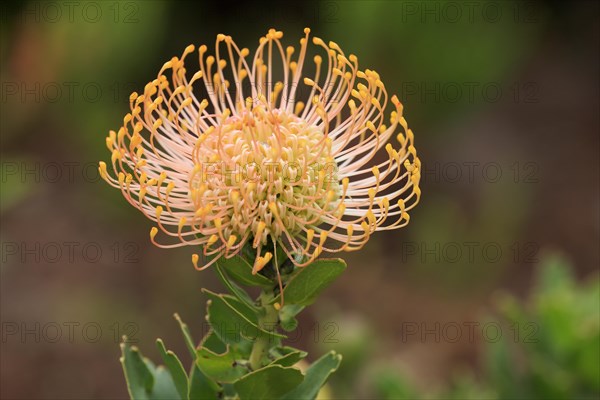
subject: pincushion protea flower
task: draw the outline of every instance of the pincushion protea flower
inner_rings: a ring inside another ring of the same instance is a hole
[[[196,269],[204,269],[221,257],[232,258],[248,243],[256,249],[255,273],[265,266],[274,255],[264,249],[276,242],[297,266],[308,265],[323,252],[360,250],[374,231],[401,228],[409,222],[409,212],[419,200],[420,163],[413,145],[414,136],[402,115],[403,107],[396,96],[389,97],[378,73],[372,70],[359,70],[356,55],[346,56],[337,44],[314,37],[311,42],[323,55],[314,55],[314,68],[306,66],[310,30],[306,27],[297,58],[293,47],[284,48],[281,42],[282,32],[271,30],[260,39],[258,49],[249,59],[249,49],[240,49],[228,35],[217,35],[215,55],[207,55],[207,46],[199,47],[199,70],[190,77],[184,61],[196,48],[192,45],[187,47],[180,58],[174,57],[161,68],[156,79],[147,84],[142,94],[134,93],[130,96],[131,112],[126,115],[118,132],[111,131],[105,142],[112,153],[112,176],[104,162],[100,162],[100,175],[111,185],[120,189],[127,200],[158,225],[150,230],[151,241],[162,248],[196,244],[211,261],[198,266],[199,255],[192,256]],[[175,240],[173,244],[159,244],[154,240],[159,231]],[[385,110],[389,102],[393,107],[386,124]],[[201,99],[193,93],[206,90],[206,98]],[[312,69],[310,77],[304,75],[304,69]],[[398,142],[396,147],[389,142],[393,137]]]

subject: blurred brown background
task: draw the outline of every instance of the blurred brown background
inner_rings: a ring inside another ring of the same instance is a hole
[[[336,41],[346,52],[357,54],[361,67],[378,70],[388,90],[403,100],[407,120],[415,133],[417,150],[423,162],[423,197],[407,229],[376,234],[361,252],[344,255],[350,268],[303,317],[296,343],[317,355],[322,349],[349,342],[366,329],[372,351],[363,368],[390,361],[420,387],[441,387],[458,370],[469,367],[478,372],[480,344],[487,339],[476,328],[474,340],[435,340],[435,335],[408,334],[407,328],[477,321],[501,288],[525,297],[531,288],[533,273],[544,252],[559,251],[571,260],[580,279],[599,269],[599,7],[596,1],[487,2],[386,1],[256,2],[240,6],[233,2],[195,3],[156,1],[3,2],[0,33],[1,137],[1,397],[9,399],[124,399],[127,394],[118,359],[121,334],[136,339],[146,355],[158,359],[153,340],[161,336],[172,349],[185,356],[184,345],[171,314],[177,310],[198,338],[201,334],[205,300],[199,289],[223,290],[212,271],[196,272],[189,261],[193,249],[161,250],[152,246],[147,236],[151,223],[97,177],[97,161],[110,159],[103,140],[110,129],[116,129],[128,108],[128,95],[153,78],[162,64],[191,43],[213,45],[217,33],[229,33],[240,46],[255,48],[259,37],[272,27],[285,31],[284,42],[295,45],[306,25],[323,39]]]

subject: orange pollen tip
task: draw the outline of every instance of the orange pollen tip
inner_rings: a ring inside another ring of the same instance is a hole
[[[212,245],[218,240],[218,236],[216,234],[212,234],[214,235],[211,235],[207,243],[207,246],[211,246]]]
[[[237,239],[238,238],[234,235],[231,235],[228,240],[227,245],[227,247],[232,247],[235,243]]]
[[[256,259],[254,267],[252,273],[255,274],[262,270],[267,263],[271,260],[272,256],[271,252],[266,252],[264,256],[265,257],[259,257]]]

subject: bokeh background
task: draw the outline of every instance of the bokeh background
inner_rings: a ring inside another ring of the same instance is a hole
[[[170,348],[185,356],[184,345],[172,314],[177,310],[198,339],[203,331],[205,299],[199,289],[223,290],[213,271],[196,272],[189,261],[193,249],[159,250],[148,242],[149,222],[97,176],[97,161],[110,159],[103,140],[110,129],[116,129],[128,108],[128,95],[153,79],[163,63],[192,43],[213,45],[217,33],[231,34],[240,46],[255,48],[259,37],[272,27],[285,31],[284,42],[296,45],[304,27],[357,55],[362,68],[377,69],[390,92],[398,94],[405,106],[405,115],[416,136],[416,146],[423,163],[422,200],[406,229],[376,234],[362,251],[345,256],[350,268],[303,317],[294,343],[309,350],[312,358],[333,347],[345,354],[343,366],[327,389],[331,398],[597,398],[600,392],[599,261],[599,7],[597,1],[474,1],[466,2],[422,1],[220,2],[114,1],[3,2],[0,32],[1,124],[1,397],[8,399],[116,399],[128,396],[118,360],[120,335],[128,334],[148,356],[156,360],[155,337],[162,337]]]

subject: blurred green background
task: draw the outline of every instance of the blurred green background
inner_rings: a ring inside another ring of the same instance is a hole
[[[233,2],[100,1],[50,2],[3,2],[0,29],[1,137],[1,398],[18,399],[124,399],[127,394],[118,359],[120,335],[132,337],[150,358],[158,358],[153,339],[160,336],[178,354],[186,354],[172,315],[177,310],[198,338],[203,329],[204,302],[200,287],[222,290],[213,271],[196,272],[190,264],[191,248],[159,250],[148,242],[149,221],[97,177],[97,161],[110,158],[103,140],[109,130],[118,128],[128,108],[128,95],[152,80],[163,63],[192,43],[213,45],[217,33],[230,34],[239,45],[255,49],[259,37],[272,27],[285,31],[284,43],[296,45],[304,27],[358,56],[361,67],[378,70],[389,92],[399,95],[423,165],[422,200],[404,230],[375,234],[363,251],[345,255],[349,269],[302,318],[295,343],[317,357],[324,349],[337,348],[345,355],[343,366],[327,389],[332,398],[565,398],[598,398],[600,393],[599,190],[599,7],[597,2],[521,1],[409,1]]]

